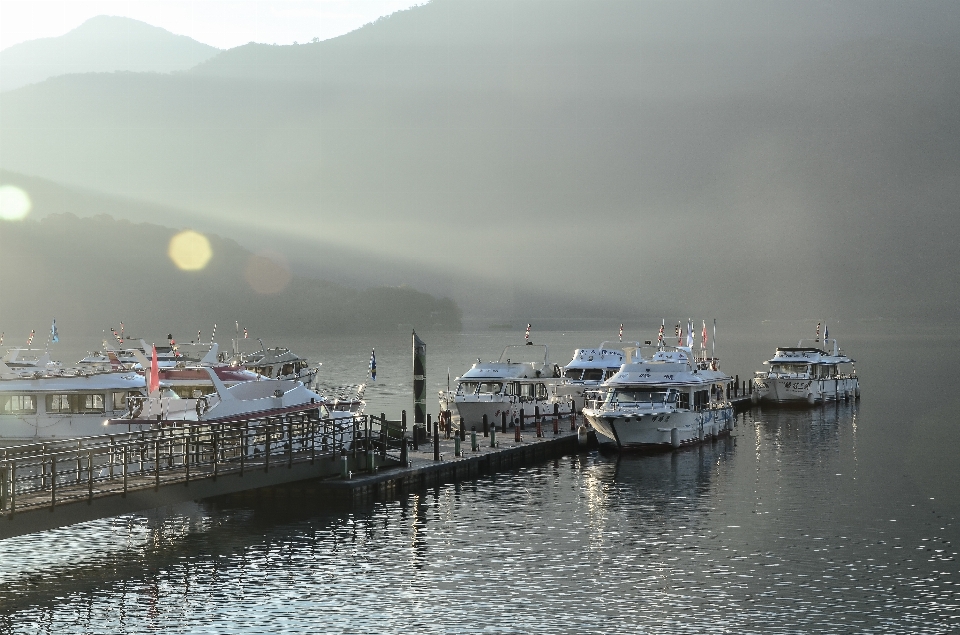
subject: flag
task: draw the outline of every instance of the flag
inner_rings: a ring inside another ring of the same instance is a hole
[[[55,343],[59,342],[59,338],[55,318],[53,318],[51,329],[51,343]]]
[[[211,336],[210,344],[212,345],[214,342],[217,324],[215,322]]]
[[[702,348],[706,348],[706,346],[708,339],[707,329],[706,328],[705,321],[706,320],[702,321],[703,326],[702,327]]]
[[[531,324],[528,323],[526,327],[525,336],[525,340],[529,342],[530,336]]]
[[[124,324],[121,320],[120,325],[120,337],[122,343],[123,338]]]
[[[32,329],[28,337],[27,343],[27,347],[31,345],[35,335],[35,331]]]
[[[682,345],[681,332],[681,325],[679,321],[678,322],[675,328],[675,334],[677,338],[678,342],[678,346]]]
[[[691,347],[692,349],[693,343],[693,324],[692,319],[688,319],[686,337],[686,343],[687,347]]]
[[[243,330],[243,335],[244,339],[247,339],[248,337],[248,332],[246,326]]]
[[[376,381],[376,366],[375,349],[372,349],[371,355],[369,363],[369,368],[370,376],[372,381]]]
[[[824,342],[826,342],[828,338],[828,325],[825,324],[824,327]]]
[[[820,333],[821,324],[819,321],[816,328],[816,341],[818,341],[819,343]]]
[[[622,343],[623,329],[623,325],[621,322],[619,332],[619,339]]]
[[[151,365],[149,373],[148,386],[148,394],[151,394],[159,389],[159,368],[157,351],[155,345],[152,346],[152,356]]]
[[[239,334],[239,324],[238,320],[235,320],[236,333]]]
[[[659,328],[658,341],[658,346],[662,346],[664,341],[664,337],[665,319],[662,319],[662,323],[660,329]]]
[[[111,332],[117,341],[122,345],[123,341],[121,337],[117,331],[112,327],[110,328]]]

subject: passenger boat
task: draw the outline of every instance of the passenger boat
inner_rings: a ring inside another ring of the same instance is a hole
[[[757,372],[753,378],[755,398],[759,401],[787,405],[811,405],[828,401],[855,399],[860,398],[860,388],[858,378],[852,366],[855,361],[841,352],[836,339],[800,340],[796,347],[778,347],[773,358],[763,363],[770,366],[769,370]],[[846,372],[844,367],[849,364],[852,370]]]
[[[264,377],[274,379],[289,379],[298,380],[309,386],[318,372],[318,367],[310,368],[307,360],[294,353],[290,349],[282,347],[275,347],[237,356],[230,363],[241,366]]]
[[[695,358],[691,347],[672,347],[660,345],[649,357],[638,356],[636,360],[626,364],[595,391],[582,412],[586,420],[594,430],[601,445],[621,449],[668,449],[692,444],[730,432],[734,422],[733,405],[724,397],[732,379],[719,370],[718,360],[714,358]]]
[[[235,424],[298,413],[317,419],[333,420],[336,441],[346,447],[352,442],[353,424],[363,413],[365,403],[362,398],[362,388],[353,398],[341,395],[329,399],[306,387],[301,381],[286,379],[265,379],[261,377],[251,381],[243,381],[228,387],[214,367],[204,367],[215,390],[192,401],[180,398],[173,390],[160,388],[160,399],[152,396],[148,405],[106,422],[111,430],[135,430],[140,425],[156,423],[155,415],[159,415],[159,425],[175,425],[179,422],[199,422]],[[155,411],[149,413],[151,406]]]
[[[29,442],[90,436],[104,433],[104,421],[112,416],[119,416],[128,411],[128,397],[141,395],[145,387],[144,377],[128,370],[109,370],[103,371],[81,368],[12,368],[0,361],[0,443]]]
[[[562,379],[557,389],[558,394],[567,395],[581,403],[586,391],[595,389],[619,371],[620,367],[628,361],[632,361],[640,346],[638,342],[616,343],[604,341],[598,348],[576,349],[571,360],[562,370]]]
[[[560,367],[550,365],[548,347],[544,345],[507,345],[497,362],[484,363],[479,360],[466,372],[456,379],[456,386],[454,390],[439,392],[440,409],[460,418],[461,425],[475,426],[479,429],[485,414],[491,426],[501,421],[502,413],[506,413],[508,422],[520,423],[521,408],[525,418],[533,418],[536,414],[569,416],[574,410],[574,401],[571,396],[558,394],[557,387],[561,380]],[[517,361],[532,357],[534,361]]]

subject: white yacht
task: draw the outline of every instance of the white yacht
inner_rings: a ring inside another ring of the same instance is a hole
[[[594,430],[601,445],[623,449],[668,449],[696,443],[728,432],[733,428],[734,416],[733,406],[725,397],[731,378],[718,370],[718,361],[714,358],[696,358],[690,347],[658,346],[649,358],[638,355],[636,360],[626,364],[613,376],[601,385],[583,410],[584,418]]]
[[[105,434],[104,421],[112,416],[119,416],[128,410],[128,398],[141,395],[145,387],[144,377],[128,370],[114,371],[99,371],[81,368],[12,368],[0,361],[0,443],[29,442]]]
[[[859,380],[852,366],[855,361],[841,352],[836,339],[818,339],[812,340],[800,340],[796,347],[778,347],[773,358],[763,363],[771,368],[765,371],[758,371],[753,379],[755,398],[760,401],[789,405],[811,405],[828,401],[858,399],[860,395]],[[847,365],[851,367],[850,371],[845,370]]]
[[[567,395],[581,403],[586,392],[597,388],[605,381],[617,373],[623,364],[633,360],[636,353],[641,347],[638,342],[609,342],[605,341],[597,348],[576,349],[571,360],[562,370],[562,379],[557,389],[558,394]]]
[[[479,360],[466,372],[456,379],[457,384],[455,390],[439,392],[440,410],[449,411],[460,419],[461,425],[476,426],[479,430],[485,413],[491,426],[500,422],[502,413],[506,413],[508,422],[519,423],[520,409],[524,410],[525,421],[532,422],[537,410],[543,415],[552,415],[556,409],[561,416],[568,416],[573,412],[574,400],[570,396],[557,394],[557,387],[561,380],[559,367],[550,365],[547,345],[507,345],[498,361],[484,363]]]
[[[275,379],[288,379],[299,380],[308,386],[314,380],[320,367],[310,368],[308,361],[284,347],[269,348],[265,348],[251,353],[236,356],[231,363],[241,366],[264,377]]]

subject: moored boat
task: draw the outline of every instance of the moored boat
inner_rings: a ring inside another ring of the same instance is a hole
[[[557,394],[557,387],[561,380],[560,368],[550,364],[548,347],[544,345],[507,345],[497,362],[483,362],[479,360],[472,367],[456,380],[457,385],[454,390],[439,392],[440,409],[460,418],[461,425],[481,427],[484,414],[490,425],[496,425],[505,413],[508,422],[520,423],[521,409],[525,418],[533,419],[536,414],[568,416],[573,412],[574,401],[570,396]]]
[[[619,371],[620,367],[625,363],[633,360],[634,356],[641,346],[638,342],[605,342],[596,348],[576,349],[571,360],[562,370],[562,379],[557,388],[558,394],[568,395],[582,404],[582,399],[587,391],[595,389]]]
[[[841,352],[836,339],[800,340],[796,347],[778,347],[773,358],[763,363],[771,368],[765,371],[758,371],[753,378],[754,394],[757,400],[769,403],[804,406],[831,401],[858,399],[860,395],[859,381],[853,366],[854,360]],[[848,373],[845,368],[848,364],[851,369]]]
[[[623,449],[666,449],[689,445],[730,432],[734,423],[733,405],[724,397],[732,379],[720,371],[717,358],[696,358],[690,347],[670,347],[661,345],[648,357],[638,356],[637,360],[627,364],[595,391],[583,411],[584,418],[594,430],[601,445]]]

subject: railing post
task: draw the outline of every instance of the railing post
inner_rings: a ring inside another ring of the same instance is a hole
[[[82,483],[82,442],[78,440],[77,445],[77,457],[76,480],[77,484]]]
[[[93,451],[88,451],[87,461],[88,481],[88,504],[92,504],[93,494]]]
[[[265,427],[265,459],[264,472],[267,473],[269,472],[269,468],[271,448],[271,431],[268,423]]]
[[[56,503],[56,487],[57,483],[56,462],[56,456],[52,454],[51,459],[51,503],[50,510],[53,511],[55,507]]]
[[[114,474],[114,465],[116,456],[115,439],[113,435],[110,435],[109,465],[109,477],[112,481]]]
[[[487,414],[483,414],[482,419],[482,429],[484,437],[489,437],[489,423]]]
[[[213,479],[214,483],[217,479],[220,454],[219,455],[220,447],[220,440],[218,432],[218,426],[214,424],[210,426],[211,441],[212,443]]]
[[[127,492],[127,484],[128,462],[128,445],[124,443],[123,448],[123,468],[122,472],[123,480],[123,490],[122,497],[126,498]]]
[[[159,438],[154,440],[155,446],[154,450],[155,454],[154,459],[155,467],[155,491],[159,491],[160,481],[160,445],[161,443]]]
[[[316,438],[317,422],[311,416],[308,420],[308,433],[310,438],[311,456],[310,462],[312,466],[315,463],[316,455]]]
[[[1,469],[0,467],[0,513],[2,513],[6,508],[8,497],[8,467],[5,463]]]
[[[288,469],[292,469],[293,455],[293,427],[292,420],[288,420],[287,424],[288,464]]]
[[[507,413],[505,410],[501,412],[501,433],[506,435],[507,429]]]
[[[46,445],[44,444],[41,451],[41,460],[40,483],[40,490],[46,490]]]
[[[10,517],[12,518],[15,512],[17,483],[16,470],[16,460],[12,460],[10,466]]]
[[[184,440],[183,458],[185,467],[185,486],[189,486],[190,474],[190,447],[193,429],[191,425],[187,423],[186,433]]]

